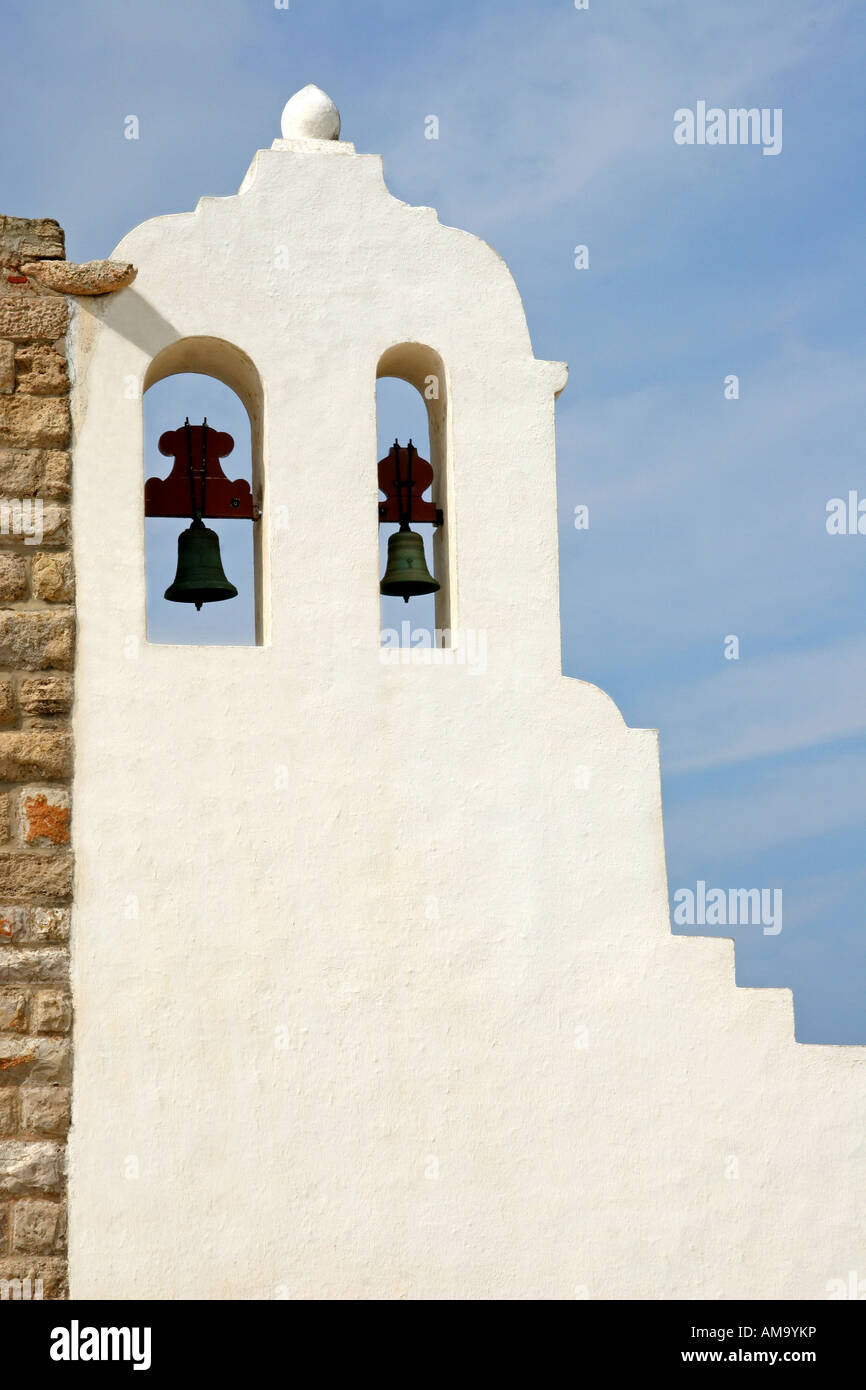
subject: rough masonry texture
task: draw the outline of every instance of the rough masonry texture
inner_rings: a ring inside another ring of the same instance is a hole
[[[69,927],[72,869],[70,822],[72,665],[74,648],[74,582],[69,528],[70,444],[69,382],[66,363],[67,300],[27,270],[64,262],[64,233],[53,220],[0,217],[0,1296],[66,1297],[66,1139],[70,1114],[72,1004],[69,987]]]

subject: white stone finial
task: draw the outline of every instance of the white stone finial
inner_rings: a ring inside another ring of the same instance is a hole
[[[284,140],[301,138],[324,140],[339,140],[341,121],[339,110],[329,96],[315,84],[309,84],[291,97],[284,107],[281,120],[281,129]]]

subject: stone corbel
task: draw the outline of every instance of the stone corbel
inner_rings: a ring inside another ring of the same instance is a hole
[[[98,260],[82,263],[47,259],[20,265],[20,273],[55,291],[66,294],[82,296],[93,296],[111,293],[124,288],[133,282],[137,274],[137,268],[130,263],[108,260]]]

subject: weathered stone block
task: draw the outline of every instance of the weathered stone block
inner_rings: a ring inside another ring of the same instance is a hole
[[[0,1258],[0,1281],[10,1300],[64,1300],[68,1298],[68,1286],[65,1256],[36,1256],[19,1254],[8,1258]]]
[[[0,904],[0,947],[9,944],[17,944],[26,939],[30,928],[30,917],[31,909],[25,906],[6,904]],[[0,964],[3,958],[0,954]]]
[[[69,937],[70,923],[70,909],[65,907],[35,907],[31,909],[25,909],[28,915],[26,929],[29,939],[43,944],[67,941]]]
[[[19,1122],[18,1088],[4,1084],[0,1084],[0,1136],[4,1137],[15,1134],[18,1130]]]
[[[15,388],[15,354],[14,343],[3,340],[0,343],[0,394],[11,394]]]
[[[12,1226],[12,1253],[35,1254],[50,1254],[57,1248],[63,1225],[63,1212],[60,1203],[41,1200],[28,1199],[14,1203]]]
[[[17,393],[8,397],[0,396],[0,443],[61,448],[65,447],[69,441],[71,428],[69,405],[67,398],[30,396]],[[2,316],[2,301],[0,301],[0,316]]]
[[[70,473],[70,461],[68,453],[60,450],[17,447],[0,444],[0,497],[21,498],[37,496],[62,500],[69,497]]]
[[[52,230],[46,221],[46,231],[37,236],[29,235],[21,241],[20,253],[23,263],[32,258],[46,258],[63,260],[65,256],[65,242],[63,230],[57,225]]]
[[[67,545],[70,539],[70,510],[68,506],[64,506],[49,502],[45,502],[43,512],[43,544]]]
[[[41,1200],[29,1199],[14,1203],[12,1223],[12,1252],[18,1254],[49,1254],[63,1246],[64,1218],[63,1208],[60,1203]]]
[[[50,258],[63,259],[65,255],[64,231],[56,220],[45,218],[21,218],[3,214],[0,218],[0,250],[6,253],[17,253],[16,265],[24,258]]]
[[[38,948],[22,948],[0,952],[0,985],[66,982],[68,975],[68,952],[60,946],[47,946]]]
[[[23,712],[32,716],[52,716],[66,713],[71,707],[73,695],[73,685],[70,677],[60,676],[47,676],[23,681],[19,692],[20,704]],[[0,718],[0,722],[6,722]]]
[[[18,449],[0,445],[0,495],[23,497],[35,496],[39,492],[43,474],[43,451]]]
[[[0,1085],[16,1087],[25,1085],[47,1086],[53,1083],[69,1084],[71,1077],[71,1057],[70,1042],[67,1037],[12,1035],[0,1035]]]
[[[68,1131],[71,1114],[71,1089],[64,1086],[38,1087],[6,1088],[9,1095],[14,1096],[20,1095],[21,1130],[26,1134],[31,1133],[42,1135],[64,1135]]]
[[[0,495],[0,540],[7,538],[13,542],[22,543],[29,548],[44,545],[67,545],[69,537],[69,508],[57,502],[44,500],[41,496],[14,497]]]
[[[47,1141],[21,1141],[8,1140],[0,1142],[0,1193],[11,1196],[53,1193],[59,1191],[64,1169],[63,1150],[58,1144]]]
[[[19,989],[8,989],[0,988],[0,1031],[26,1031],[27,1021],[27,996]],[[46,1030],[45,1031],[66,1031],[61,1029]]]
[[[34,1029],[38,1034],[65,1034],[70,1031],[72,1020],[72,1002],[67,992],[60,990],[47,990],[36,993],[33,1009]]]
[[[68,552],[48,553],[40,552],[34,555],[31,565],[33,596],[50,602],[68,602],[74,597],[74,575],[72,555]]]
[[[25,597],[27,593],[27,577],[25,561],[21,556],[0,553],[0,601],[7,602],[15,601]]]
[[[49,729],[38,728],[25,731],[0,731],[0,781],[27,781],[37,779],[63,779],[71,776],[72,768],[71,736],[65,731],[59,732]]]
[[[7,296],[0,300],[0,337],[18,342],[27,342],[34,340],[53,342],[65,334],[68,322],[68,309],[65,299],[50,297],[42,298]]]
[[[44,501],[41,497],[6,497],[0,497],[0,538],[7,538],[33,548],[43,544],[66,544],[69,532],[69,509],[57,503]]]
[[[14,897],[36,898],[43,897],[64,899],[70,896],[72,883],[72,856],[65,854],[40,855],[28,850],[17,853],[0,853],[0,893]]]
[[[70,457],[68,453],[55,450],[46,450],[42,456],[41,493],[47,497],[64,498],[69,496],[70,486]]]
[[[68,393],[69,383],[66,363],[63,357],[49,344],[23,346],[14,353],[16,386],[19,392],[32,396],[62,396]]]
[[[0,726],[9,724],[14,722],[17,716],[17,711],[14,688],[10,681],[0,681]]]
[[[48,787],[28,789],[20,794],[18,824],[22,843],[44,847],[68,844],[70,839],[70,801],[68,792],[65,788]]]
[[[0,613],[0,667],[34,670],[55,667],[65,670],[71,669],[73,661],[74,620],[70,610],[55,612],[14,612]]]

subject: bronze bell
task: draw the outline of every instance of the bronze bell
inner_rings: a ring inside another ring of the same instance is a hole
[[[175,580],[166,590],[164,596],[166,600],[195,604],[198,611],[204,603],[226,600],[237,596],[238,590],[227,578],[223,570],[217,533],[204,525],[200,518],[196,517],[188,529],[178,536],[178,560]]]
[[[388,596],[402,597],[407,604],[410,597],[431,594],[440,589],[440,583],[428,572],[422,536],[410,530],[408,524],[403,523],[398,531],[389,537],[386,570],[380,584],[380,594]]]

